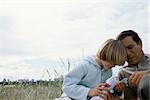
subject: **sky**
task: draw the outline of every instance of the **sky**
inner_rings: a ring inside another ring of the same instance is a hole
[[[67,61],[69,60],[73,68],[74,62],[78,59],[85,55],[95,54],[95,53],[104,41],[110,38],[114,38],[122,31],[131,29],[137,32],[143,41],[143,48],[146,53],[150,53],[150,47],[148,39],[150,36],[149,21],[150,23],[150,9],[148,0],[0,0],[0,81],[4,78],[9,78],[10,80],[14,80],[22,78],[37,79],[41,79],[42,76],[47,74],[47,76],[43,76],[47,79],[51,76],[53,78],[57,76],[64,75],[67,71]],[[48,75],[47,70],[49,71],[50,75]]]

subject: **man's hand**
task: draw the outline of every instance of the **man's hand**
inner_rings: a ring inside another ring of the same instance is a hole
[[[129,85],[134,88],[136,88],[138,85],[141,79],[145,73],[145,71],[137,71],[133,73],[129,78]]]
[[[119,92],[123,92],[125,88],[125,84],[122,82],[118,83],[117,83],[115,87],[114,86],[115,91]]]
[[[98,84],[98,85],[91,89],[90,90],[88,94],[88,96],[92,96],[90,97],[97,96],[102,96],[103,97],[106,93],[102,92],[104,91],[107,91],[108,89],[108,87],[106,87],[106,84]]]
[[[108,95],[105,95],[104,100],[124,100],[118,96],[114,96],[110,94],[106,94]]]

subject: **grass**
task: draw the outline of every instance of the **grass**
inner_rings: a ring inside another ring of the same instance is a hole
[[[52,100],[60,96],[61,94],[61,89],[62,83],[60,82],[53,82],[52,84],[48,83],[49,84],[40,84],[28,85],[30,84],[22,85],[8,85],[2,86],[1,84],[0,89],[0,100]]]
[[[0,85],[0,100],[55,100],[53,99],[60,97],[62,93],[61,87],[62,89],[62,81],[54,80],[56,81],[50,81],[52,82],[45,81],[41,83],[37,84],[23,84],[7,85]],[[67,62],[65,62],[60,58],[63,68],[65,68],[65,71],[67,67],[67,72],[69,72],[71,67],[71,63],[70,59],[67,59]],[[53,68],[56,75],[56,76],[60,76],[60,75],[55,68]],[[50,78],[51,78],[50,74],[48,70],[46,70]]]

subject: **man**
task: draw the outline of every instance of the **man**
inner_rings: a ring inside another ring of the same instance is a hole
[[[144,84],[146,83],[142,83],[141,79],[143,76],[144,75],[149,72],[150,66],[150,56],[144,53],[142,49],[142,41],[138,35],[137,33],[132,30],[128,30],[121,32],[117,37],[118,40],[121,40],[126,49],[127,55],[127,62],[128,64],[124,69],[135,72],[132,74],[122,70],[122,71],[119,72],[119,79],[128,78],[129,85],[125,88],[124,93],[124,99],[127,100],[137,100],[137,89],[139,89],[138,92],[142,92],[140,91],[141,87],[137,87],[140,86],[145,86],[143,85],[139,85],[140,82],[140,84]],[[147,84],[146,88],[143,89],[147,89],[149,92],[149,84]],[[146,94],[144,95],[149,95],[150,94]],[[148,100],[149,100],[149,96],[148,96]],[[142,93],[138,93],[140,94]]]

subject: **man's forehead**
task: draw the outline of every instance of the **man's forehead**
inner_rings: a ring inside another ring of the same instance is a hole
[[[136,45],[138,44],[131,38],[133,37],[128,36],[127,37],[121,40],[121,41],[126,48]]]
[[[136,43],[132,38],[133,37],[128,36],[121,40],[122,43],[128,45]]]

